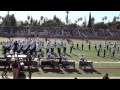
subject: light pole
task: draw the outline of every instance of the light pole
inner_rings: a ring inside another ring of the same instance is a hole
[[[9,25],[9,12],[11,11],[8,11],[8,27]]]

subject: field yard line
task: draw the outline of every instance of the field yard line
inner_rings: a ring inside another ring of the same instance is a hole
[[[97,61],[93,62],[94,63],[120,63],[120,62],[95,62]],[[75,63],[80,63],[77,61],[75,61]]]
[[[31,79],[74,79],[76,77],[32,77]],[[102,77],[77,77],[77,79],[102,79]],[[120,77],[116,77],[113,76],[108,78],[112,79],[120,79]],[[11,76],[7,76],[10,78],[8,79],[13,79],[13,77]],[[29,79],[28,77],[25,79]],[[1,76],[0,79],[2,79]]]

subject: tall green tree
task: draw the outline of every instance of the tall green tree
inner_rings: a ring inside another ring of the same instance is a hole
[[[91,19],[91,26],[94,27],[95,18],[93,16]]]
[[[91,28],[91,11],[89,15],[88,27],[89,28]]]
[[[7,14],[6,16],[2,18],[3,24],[3,26],[16,26],[16,22],[17,22],[15,17],[13,13],[12,15]]]

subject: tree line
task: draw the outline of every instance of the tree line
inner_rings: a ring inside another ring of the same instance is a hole
[[[120,23],[119,18],[120,20],[119,16],[114,16],[113,20],[111,21],[113,22],[109,22],[105,23],[106,22],[103,22],[107,20],[107,16],[104,16],[101,20],[101,22],[99,22],[95,23],[95,18],[91,16],[91,11],[89,14],[89,18],[88,23],[87,25],[86,16],[84,22],[82,17],[81,17],[76,20],[72,23],[69,18],[69,11],[66,11],[66,16],[65,21],[67,22],[64,22],[59,18],[55,15],[54,14],[53,19],[49,19],[46,17],[42,16],[41,15],[39,20],[33,19],[33,17],[28,15],[29,16],[27,16],[25,21],[17,21],[15,16],[14,14],[10,15],[8,10],[8,14],[4,17],[0,16],[0,26],[4,26],[2,27],[7,26],[35,26],[50,27],[65,27],[67,26],[73,28],[81,27],[82,28],[91,28],[100,29],[98,28],[105,29],[120,29]],[[78,22],[82,22],[83,21],[82,25],[79,25]]]

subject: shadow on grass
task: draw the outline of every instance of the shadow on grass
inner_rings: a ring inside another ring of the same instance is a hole
[[[78,49],[74,47],[73,49],[76,50]]]
[[[39,72],[39,69],[35,68],[31,70],[34,74],[34,72]]]
[[[78,71],[80,70],[74,69],[70,69],[64,68],[66,69],[62,69],[68,73],[72,74],[73,73],[82,74]]]
[[[77,55],[73,53],[74,56],[79,56]]]
[[[106,56],[102,58],[109,59],[116,60],[120,60],[120,58],[114,57],[110,56],[112,57],[110,57]]]
[[[67,54],[66,55],[70,57],[72,56],[68,54]]]
[[[18,78],[16,79],[26,79],[26,74],[24,72],[20,72],[18,75]]]
[[[64,74],[62,71],[63,70],[58,69],[54,69],[46,68],[48,69],[43,68],[45,69],[42,68],[43,72],[45,73],[52,72],[53,73]]]
[[[94,73],[101,74],[101,73],[94,69],[80,69],[86,73],[92,73],[90,74]]]

